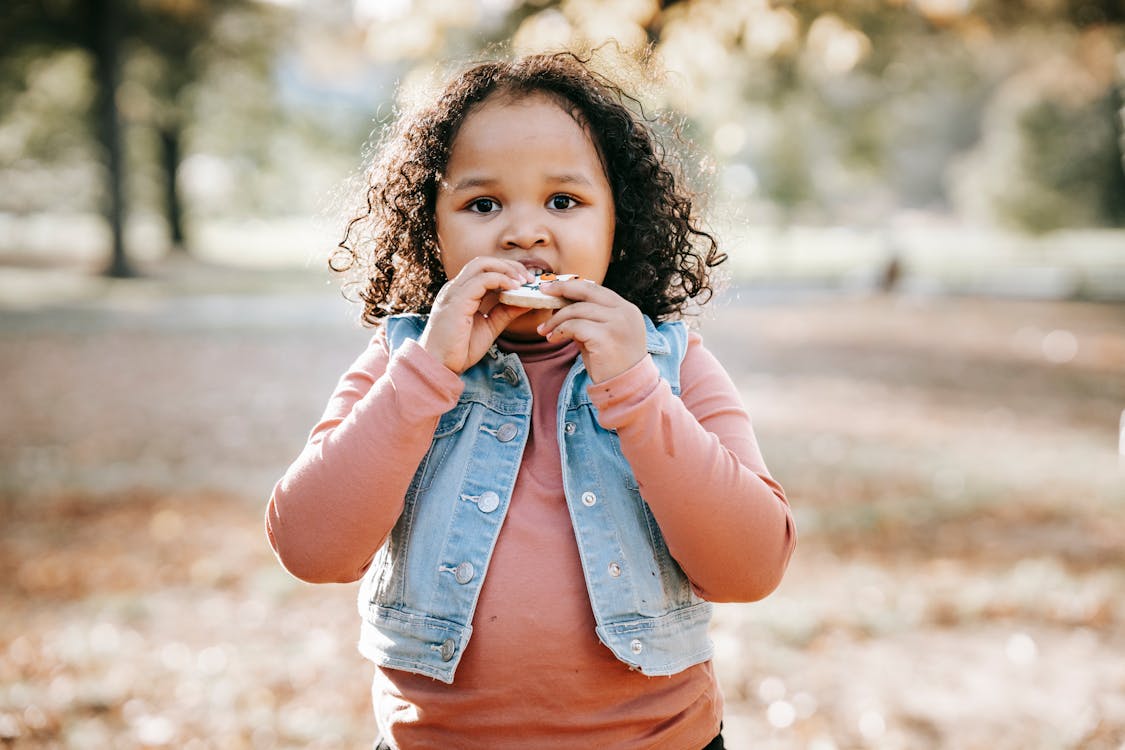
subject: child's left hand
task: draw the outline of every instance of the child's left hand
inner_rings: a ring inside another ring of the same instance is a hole
[[[543,293],[553,296],[559,296],[575,301],[554,313],[551,318],[538,327],[538,332],[549,340],[570,339],[577,343],[591,379],[598,384],[624,372],[643,359],[647,352],[645,323],[642,314],[638,308],[607,287],[585,280],[547,282],[540,287]]]

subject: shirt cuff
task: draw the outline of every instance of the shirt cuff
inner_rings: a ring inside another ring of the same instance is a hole
[[[420,412],[434,411],[438,416],[454,406],[464,388],[464,383],[458,375],[450,370],[425,350],[414,340],[407,340],[394,354],[388,366],[388,371],[399,393],[409,397],[410,403]],[[394,371],[405,367],[409,373],[406,378],[396,378]]]
[[[645,402],[661,383],[661,378],[658,370],[650,355],[646,355],[643,359],[625,371],[605,381],[587,386],[587,392],[598,413],[598,422],[607,429],[616,429],[628,422],[635,409]]]

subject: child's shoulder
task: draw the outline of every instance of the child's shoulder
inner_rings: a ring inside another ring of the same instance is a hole
[[[425,328],[428,316],[415,313],[401,313],[384,318],[379,327],[382,331],[388,350],[393,351],[401,346],[408,340],[415,340],[419,338]]]

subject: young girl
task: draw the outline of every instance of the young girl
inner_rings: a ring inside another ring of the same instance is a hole
[[[310,583],[360,580],[361,652],[377,665],[372,696],[383,748],[414,748],[721,748],[722,699],[710,660],[710,601],[758,601],[777,586],[796,542],[793,520],[781,487],[769,476],[735,386],[698,337],[677,320],[686,305],[710,295],[709,269],[723,260],[711,236],[697,227],[690,200],[665,166],[648,128],[624,104],[628,98],[568,54],[477,65],[454,79],[431,106],[398,121],[370,172],[365,211],[350,223],[343,243],[347,264],[364,271],[365,319],[377,327],[369,347],[343,376],[308,444],[275,487],[267,511],[268,538],[285,568]],[[583,277],[543,284],[544,293],[571,302],[558,311],[500,304],[499,293],[529,283],[536,271]]]

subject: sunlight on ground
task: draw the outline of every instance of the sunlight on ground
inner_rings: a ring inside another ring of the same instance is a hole
[[[713,630],[731,748],[1118,749],[1125,740],[1125,472],[1118,455],[1119,421],[1125,402],[1125,322],[1119,306],[1049,301],[763,290],[736,286],[701,321],[703,335],[744,396],[770,469],[785,486],[798,518],[800,541],[790,572],[778,591],[761,603],[720,606]],[[183,262],[147,278],[54,295],[28,263],[25,301],[0,298],[0,421],[17,428],[0,437],[0,741],[20,747],[353,748],[370,742],[369,669],[355,651],[353,587],[300,585],[277,566],[264,537],[261,513],[272,483],[298,451],[339,375],[372,335],[319,270],[233,272],[216,264]]]

